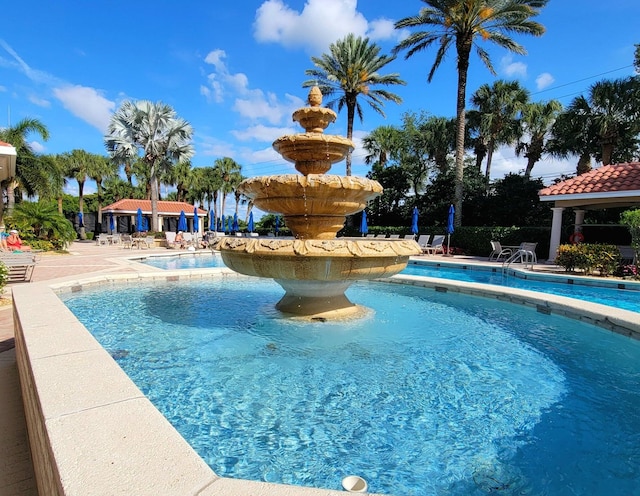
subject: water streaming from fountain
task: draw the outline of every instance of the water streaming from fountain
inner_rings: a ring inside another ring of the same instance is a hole
[[[232,269],[246,275],[272,278],[287,291],[275,307],[287,314],[311,318],[340,318],[357,316],[365,313],[365,309],[352,303],[344,294],[353,281],[391,276],[404,269],[410,256],[421,253],[420,248],[414,240],[385,240],[346,238],[336,238],[336,234],[343,227],[346,217],[362,211],[368,202],[383,193],[379,182],[360,177],[331,175],[326,174],[334,163],[342,161],[353,147],[352,141],[340,136],[324,134],[324,129],[336,119],[336,113],[320,106],[323,97],[318,87],[313,87],[308,96],[309,106],[296,110],[292,118],[305,129],[305,133],[282,136],[274,141],[273,148],[295,167],[303,175],[289,174],[255,177],[242,182],[237,190],[253,201],[261,211],[282,215],[296,239],[260,238],[220,238],[215,246],[221,252],[224,263]]]

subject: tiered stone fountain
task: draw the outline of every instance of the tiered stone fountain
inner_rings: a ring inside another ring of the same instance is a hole
[[[308,96],[309,107],[299,109],[293,113],[293,120],[298,122],[307,132],[278,138],[273,144],[274,149],[294,165],[302,175],[290,174],[256,177],[243,181],[238,190],[253,201],[256,207],[266,212],[282,214],[295,239],[277,238],[250,238],[228,237],[219,239],[216,246],[221,252],[224,263],[231,269],[246,275],[272,278],[284,288],[286,293],[276,306],[282,312],[296,316],[325,319],[351,317],[364,313],[365,309],[352,303],[344,294],[353,281],[391,276],[405,269],[409,256],[421,253],[420,248],[414,240],[379,240],[367,238],[336,238],[337,232],[343,227],[346,216],[362,211],[368,201],[383,193],[379,182],[359,177],[330,175],[325,174],[333,164],[342,160],[353,146],[351,141],[343,137],[323,134],[324,129],[336,119],[336,113],[320,106],[323,97],[318,87],[313,87]]]

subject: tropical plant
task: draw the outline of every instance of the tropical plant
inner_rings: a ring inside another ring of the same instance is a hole
[[[12,216],[7,218],[7,228],[17,228],[22,233],[25,241],[36,240],[46,241],[51,243],[55,249],[62,249],[76,238],[76,233],[72,224],[58,212],[55,204],[50,202],[40,202],[22,202],[16,206]]]
[[[40,168],[40,163],[32,147],[28,141],[28,137],[32,134],[38,134],[45,142],[49,137],[49,133],[47,128],[42,122],[37,119],[29,118],[24,118],[15,125],[0,130],[0,141],[11,144],[16,150],[17,155],[16,162],[16,176],[6,180],[2,186],[6,189],[7,201],[7,213],[11,215],[15,202],[15,189],[21,186],[28,188],[32,185],[33,177]],[[4,202],[0,200],[0,220],[4,211]],[[36,190],[37,186],[32,188]]]
[[[566,111],[559,115],[553,130],[553,138],[550,144],[550,149],[555,155],[562,156],[573,154],[580,156],[579,166],[584,170],[584,163],[594,157],[605,165],[632,160],[640,154],[640,144],[638,137],[640,130],[640,78],[630,77],[611,81],[603,80],[592,85],[587,96],[578,96],[572,101]]]
[[[489,187],[491,166],[494,151],[500,145],[509,145],[521,137],[521,131],[518,118],[524,106],[528,103],[529,95],[527,90],[521,87],[517,81],[510,82],[499,80],[490,85],[486,84],[481,85],[471,97],[471,103],[476,107],[480,114],[480,133],[486,140],[487,159],[485,172],[487,191]]]
[[[195,151],[190,143],[193,132],[188,122],[178,117],[174,109],[161,102],[154,103],[147,101],[125,101],[112,117],[105,140],[105,146],[113,158],[121,163],[139,157],[149,172],[149,178],[152,218],[152,231],[159,231],[158,212],[159,187],[158,178],[161,173],[176,163],[189,160]]]
[[[400,137],[400,130],[393,126],[381,126],[376,128],[368,135],[363,140],[363,147],[367,153],[364,160],[367,165],[378,165],[381,167],[385,167],[391,157],[397,153]]]
[[[532,170],[535,165],[542,157],[547,150],[547,142],[551,132],[552,127],[559,113],[562,109],[561,103],[556,100],[552,100],[545,102],[528,103],[521,111],[521,117],[520,121],[522,128],[521,137],[518,142],[515,149],[516,155],[524,155],[527,159],[527,164],[524,175],[526,179],[530,178]],[[523,136],[528,137],[528,141],[524,141]]]
[[[225,158],[217,159],[214,163],[214,168],[218,171],[215,173],[219,176],[220,182],[220,195],[221,205],[220,214],[225,216],[225,208],[226,198],[228,194],[232,193],[243,179],[241,172],[241,166],[232,159],[228,157],[223,157]]]
[[[336,94],[336,98],[326,103],[327,108],[337,107],[338,113],[345,105],[347,109],[347,138],[351,139],[353,135],[353,123],[356,112],[361,122],[363,121],[363,111],[358,99],[362,97],[378,114],[385,116],[382,107],[385,101],[401,103],[401,97],[386,90],[374,88],[378,86],[401,85],[407,84],[395,73],[384,75],[377,72],[394,60],[394,56],[380,55],[380,47],[374,43],[370,43],[369,38],[357,37],[353,34],[348,34],[345,38],[330,45],[328,54],[310,58],[317,68],[306,70],[305,74],[314,78],[303,83],[303,87],[318,86],[324,96],[329,97]],[[346,156],[346,175],[351,175],[351,151]]]
[[[640,260],[640,209],[625,210],[621,215],[620,222],[624,225],[628,227],[632,238],[631,245],[635,252],[635,257],[636,261]]]
[[[508,36],[508,33],[538,35],[544,34],[544,26],[530,19],[538,15],[539,9],[545,6],[548,0],[421,0],[426,4],[417,15],[401,19],[394,24],[397,29],[406,29],[427,27],[426,31],[413,32],[394,48],[395,53],[407,49],[406,59],[436,44],[438,45],[435,60],[427,77],[430,82],[452,44],[456,47],[458,80],[457,87],[456,117],[457,121],[455,167],[455,226],[461,225],[464,187],[465,114],[467,77],[471,50],[475,46],[478,55],[491,73],[495,74],[488,52],[476,43],[480,39],[494,43],[512,52],[520,54],[526,53],[525,48]]]

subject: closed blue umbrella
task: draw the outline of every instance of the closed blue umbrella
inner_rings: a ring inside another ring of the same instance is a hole
[[[250,212],[248,224],[248,228],[249,232],[253,232],[254,230],[254,223],[253,212]]]
[[[198,211],[197,207],[194,207],[193,229],[193,231],[197,233],[199,230],[199,224]]]
[[[412,214],[412,219],[411,230],[412,234],[416,235],[419,231],[418,224],[418,217],[419,213],[417,207],[414,207]]]
[[[278,215],[276,215],[275,222],[275,231],[276,235],[278,234],[279,230],[280,219]]]
[[[225,215],[222,215],[221,218],[221,226],[219,230],[219,231],[224,232],[226,232],[227,228]]]
[[[230,235],[233,231],[232,220],[231,216],[228,216],[227,218],[228,230],[228,231]]]
[[[216,231],[216,220],[215,218],[212,210],[210,210],[209,215],[209,230],[212,231]]]
[[[234,232],[238,232],[239,230],[238,220],[237,215],[238,214],[234,213],[233,220],[233,230]]]
[[[143,217],[143,231],[149,231],[149,221],[147,217]]]
[[[450,236],[454,231],[454,223],[455,209],[453,204],[451,204],[449,208],[448,214],[447,227],[447,254],[450,254]]]
[[[83,218],[83,214],[84,213],[80,212],[78,214],[78,227],[84,227]]]
[[[363,209],[362,214],[360,229],[360,233],[361,232],[363,236],[367,234],[368,233],[367,216],[365,209],[364,211]]]
[[[183,232],[187,231],[187,225],[186,216],[183,210],[182,209],[179,216],[177,230],[179,231],[183,231]]]
[[[139,233],[140,232],[144,231],[144,225],[142,212],[140,208],[139,207],[137,211],[136,222],[136,229]]]
[[[112,234],[114,234],[113,233],[115,229],[115,223],[113,215],[113,213],[109,213],[109,228]]]

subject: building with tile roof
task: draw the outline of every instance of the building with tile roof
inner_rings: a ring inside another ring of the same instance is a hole
[[[565,208],[572,208],[575,213],[575,230],[580,232],[584,219],[585,211],[606,208],[640,206],[640,162],[631,162],[603,166],[576,177],[558,183],[540,190],[539,197],[541,201],[554,201],[549,257],[548,260],[554,260],[560,242],[561,234],[562,214]]]
[[[176,230],[177,220],[183,211],[188,221],[189,231],[193,231],[194,209],[194,205],[185,202],[165,201],[158,201],[157,206],[159,219],[159,223],[163,231]],[[142,212],[143,216],[148,217],[152,216],[151,207],[151,200],[123,199],[102,208],[102,214],[111,214],[115,219],[116,225],[118,225],[118,217],[127,217],[126,225],[129,226],[135,225],[135,218],[139,208]],[[198,222],[198,232],[204,232],[204,218],[208,213],[204,210],[197,208]]]

